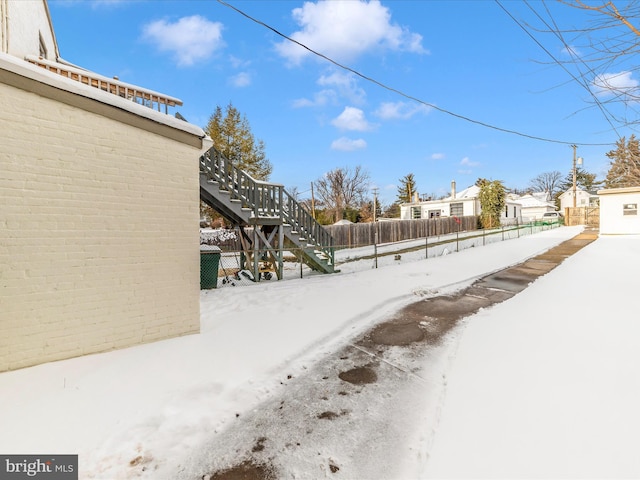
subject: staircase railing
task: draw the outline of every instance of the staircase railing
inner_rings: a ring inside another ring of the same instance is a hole
[[[302,207],[288,192],[284,191],[285,202],[283,206],[283,217],[286,223],[290,224],[293,230],[295,230],[303,237],[307,239],[307,243],[315,245],[329,260],[332,265],[334,261],[334,254],[333,239],[329,232],[320,225],[307,210]]]
[[[211,148],[200,157],[200,171],[206,174],[208,179],[218,182],[220,189],[228,192],[231,200],[239,201],[242,207],[251,209],[253,217],[275,217],[282,218],[279,207],[282,203],[283,186],[277,184],[255,180],[248,174],[235,166],[221,153],[216,148]]]
[[[332,266],[334,262],[334,255],[333,240],[330,234],[286,191],[282,185],[255,180],[248,174],[235,166],[220,152],[213,146],[200,157],[200,171],[206,174],[208,179],[218,182],[220,189],[228,191],[231,199],[241,202],[242,207],[251,209],[253,218],[268,217],[279,218],[305,239],[306,243],[324,254]]]

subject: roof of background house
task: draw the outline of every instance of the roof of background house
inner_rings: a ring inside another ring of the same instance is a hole
[[[478,197],[480,190],[479,186],[473,185],[469,187],[456,193],[455,198],[451,196],[445,198],[441,201],[447,201],[467,199],[472,199]]]
[[[533,194],[526,194],[515,200],[514,201],[518,203],[523,207],[527,208],[528,207],[540,207],[551,206],[553,205],[549,202],[542,200],[537,196]]]

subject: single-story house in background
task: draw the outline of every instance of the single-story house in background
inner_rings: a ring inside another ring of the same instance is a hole
[[[598,197],[597,193],[587,191],[577,187],[575,195],[576,200],[575,207],[594,207],[598,206]],[[565,212],[565,208],[573,208],[574,206],[573,198],[574,198],[573,188],[569,188],[568,190],[559,195],[560,207],[561,212]]]
[[[454,180],[451,185],[451,195],[443,199],[428,201],[416,201],[409,203],[400,204],[400,218],[404,220],[411,219],[424,219],[456,216],[456,217],[481,215],[481,207],[479,197],[480,188],[474,185],[456,193],[456,184]],[[521,204],[507,196],[505,208],[501,217],[501,221],[505,223],[520,221],[522,216],[521,209]]]
[[[518,202],[521,206],[522,221],[525,222],[532,220],[540,219],[543,217],[544,213],[556,211],[556,207],[550,200],[549,194],[546,192],[534,192],[536,193],[527,194],[514,198],[514,201]]]
[[[600,200],[600,234],[640,234],[640,216],[638,210],[640,203],[640,186],[636,187],[631,187],[599,190],[598,193]]]
[[[0,372],[52,361],[198,332],[200,327],[199,306],[199,195],[198,158],[211,144],[201,128],[157,110],[181,104],[180,100],[76,67],[60,58],[46,0],[2,2],[0,37],[0,125],[0,177]]]

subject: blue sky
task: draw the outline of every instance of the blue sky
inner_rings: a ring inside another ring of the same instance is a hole
[[[239,10],[353,70],[349,71],[312,54],[216,0],[48,0],[62,58],[89,70],[180,98],[185,104],[177,109],[188,121],[203,127],[216,107],[232,103],[248,119],[255,137],[264,141],[267,156],[274,166],[271,180],[309,196],[310,183],[334,168],[364,166],[383,204],[395,200],[399,179],[413,172],[419,193],[441,195],[449,191],[451,181],[455,179],[459,190],[473,184],[479,177],[503,181],[508,188],[525,188],[537,174],[557,170],[567,175],[571,170],[574,143],[586,169],[604,179],[608,166],[607,153],[620,135],[633,133],[622,127],[615,131],[588,94],[555,60],[569,60],[567,45],[542,29],[542,18],[567,28],[587,25],[589,15],[558,2],[484,1],[424,1],[414,0],[305,2],[301,1],[228,1]],[[624,73],[619,67],[614,73],[631,86],[638,85],[631,73]],[[365,80],[353,71],[379,82]],[[582,55],[577,45],[572,53]]]

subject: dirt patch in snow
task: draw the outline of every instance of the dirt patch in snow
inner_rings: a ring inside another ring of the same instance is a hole
[[[338,377],[342,380],[355,385],[360,385],[374,383],[377,379],[377,375],[375,371],[369,366],[361,366],[363,367],[358,367],[339,373]]]
[[[217,472],[211,475],[207,475],[203,476],[203,480],[275,480],[277,477],[269,465],[255,464],[249,461],[246,461],[238,465],[222,471]]]

